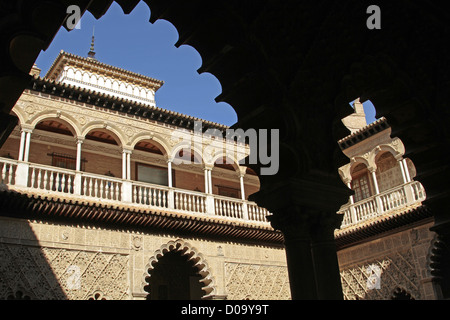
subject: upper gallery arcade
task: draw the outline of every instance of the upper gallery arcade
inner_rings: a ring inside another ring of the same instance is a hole
[[[31,69],[32,81],[12,110],[19,119],[18,125],[1,149],[3,180],[12,188],[34,192],[63,193],[78,197],[125,203],[130,205],[155,207],[183,212],[201,213],[262,223],[269,225],[265,218],[267,211],[248,200],[248,196],[260,189],[257,175],[249,168],[239,165],[239,161],[248,154],[248,146],[236,142],[223,140],[223,144],[233,144],[228,148],[210,148],[213,138],[204,137],[199,144],[182,143],[195,139],[194,123],[200,120],[204,129],[214,129],[224,133],[226,126],[155,107],[155,94],[164,82],[99,62],[93,55],[86,58],[61,51],[44,77],[40,77],[40,70],[35,66]],[[175,161],[178,159],[190,159],[191,161]]]

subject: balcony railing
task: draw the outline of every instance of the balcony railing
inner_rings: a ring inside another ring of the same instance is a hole
[[[235,219],[258,222],[268,223],[266,216],[270,214],[267,210],[258,206],[254,202],[170,187],[100,175],[43,165],[19,161],[4,158],[0,158],[1,183],[19,191],[27,189],[37,190],[41,192],[68,194],[74,196],[108,202],[112,201],[133,204],[153,208],[164,209],[186,213],[220,216],[229,219]]]
[[[345,227],[359,223],[382,215],[387,214],[414,204],[424,201],[426,197],[425,191],[422,185],[416,181],[412,181],[407,183],[385,191],[377,195],[365,199],[352,204],[346,204],[337,212],[344,215],[341,227]]]

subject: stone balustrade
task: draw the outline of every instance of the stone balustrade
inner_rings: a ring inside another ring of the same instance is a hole
[[[270,213],[265,209],[250,201],[193,191],[118,178],[56,167],[2,158],[0,158],[1,183],[16,191],[32,190],[47,193],[60,193],[77,197],[96,200],[105,202],[109,201],[125,203],[186,213],[211,215],[225,218],[243,220],[269,224],[266,218]]]
[[[390,189],[355,203],[349,203],[341,207],[341,209],[337,212],[344,215],[341,227],[342,228],[357,224],[388,213],[393,212],[424,201],[426,197],[425,191],[420,182],[412,181]]]

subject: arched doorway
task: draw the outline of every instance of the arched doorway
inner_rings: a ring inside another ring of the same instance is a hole
[[[391,297],[391,300],[415,300],[413,296],[404,289],[400,288],[397,287],[394,291]]]
[[[149,272],[148,285],[145,289],[148,293],[147,300],[199,300],[203,297],[205,293],[202,289],[202,284],[200,281],[202,277],[195,266],[193,261],[188,259],[188,256],[183,256],[180,251],[170,251],[163,255]]]

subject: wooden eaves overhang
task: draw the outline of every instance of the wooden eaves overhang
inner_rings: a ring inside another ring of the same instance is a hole
[[[354,245],[372,240],[392,233],[396,233],[407,229],[433,221],[432,215],[426,206],[420,204],[411,208],[400,210],[398,212],[363,222],[348,228],[344,228],[341,230],[337,230],[335,234],[335,239],[337,250],[340,250]]]
[[[181,236],[193,236],[213,239],[236,240],[262,244],[281,246],[283,242],[283,237],[281,232],[275,230],[269,226],[245,221],[229,220],[211,216],[187,214],[183,214],[166,210],[149,209],[140,207],[135,207],[119,204],[115,205],[92,201],[74,199],[57,196],[18,192],[13,190],[3,189],[0,193],[0,216],[41,221],[53,221],[57,223],[71,223],[91,225],[112,229],[122,229],[135,230],[143,232],[159,232]]]
[[[64,66],[68,66],[75,67],[82,70],[90,71],[95,73],[113,77],[115,79],[120,79],[127,82],[136,84],[144,87],[151,88],[156,92],[164,83],[163,81],[127,70],[103,63],[95,59],[83,57],[66,52],[62,50],[50,67],[45,77],[46,79],[55,80],[56,78],[64,68]]]
[[[27,89],[37,92],[92,105],[139,117],[185,129],[194,130],[194,125],[196,121],[202,122],[202,128],[203,132],[209,129],[216,129],[225,134],[225,130],[230,127],[221,124],[186,115],[180,113],[157,107],[150,106],[150,105],[116,97],[106,94],[83,88],[44,78],[34,75],[29,82]]]
[[[338,143],[341,149],[344,150],[352,146],[357,144],[366,139],[380,132],[385,130],[390,127],[386,119],[387,118],[382,117],[357,131],[339,140]]]

